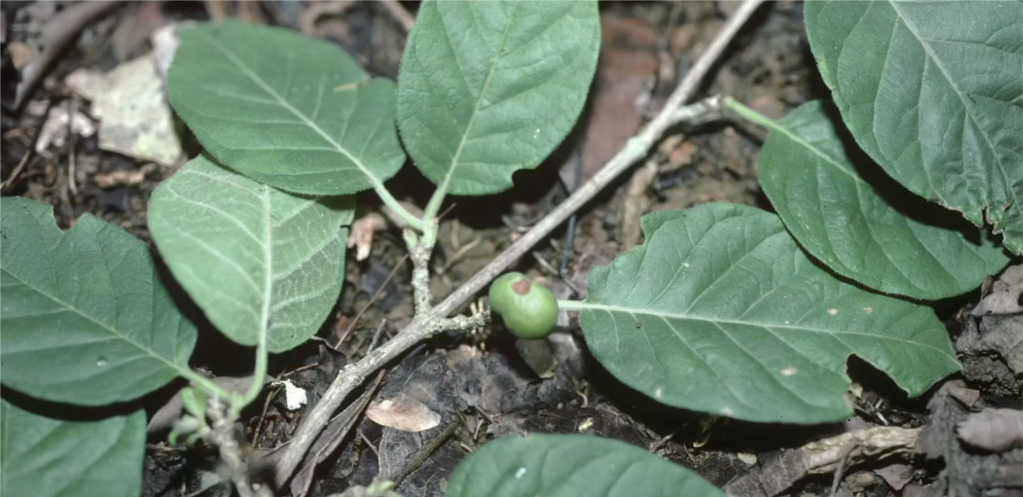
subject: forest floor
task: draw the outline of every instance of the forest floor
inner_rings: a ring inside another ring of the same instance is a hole
[[[590,356],[575,321],[563,322],[554,340],[558,362],[551,378],[540,378],[522,359],[507,333],[497,327],[471,334],[439,336],[388,365],[371,401],[413,395],[441,418],[437,427],[415,433],[388,428],[360,415],[339,449],[317,468],[308,496],[327,496],[380,477],[401,482],[396,490],[405,497],[440,496],[452,471],[466,455],[493,438],[534,432],[594,434],[640,446],[684,466],[737,495],[1023,496],[1023,450],[989,453],[966,450],[956,437],[955,424],[980,406],[1021,407],[1021,379],[997,353],[962,349],[965,336],[981,327],[1016,327],[1020,320],[995,323],[968,313],[987,295],[1002,288],[990,281],[983,290],[938,303],[935,308],[957,344],[965,369],[920,398],[909,399],[888,377],[854,357],[848,362],[857,414],[844,423],[817,426],[763,425],[716,418],[660,405],[619,383]],[[176,130],[156,129],[146,112],[167,112],[166,99],[127,98],[134,82],[126,66],[161,55],[160,29],[181,22],[238,17],[246,21],[283,26],[338,43],[375,76],[396,79],[407,32],[394,12],[379,2],[167,2],[123,3],[81,24],[81,32],[23,103],[17,101],[18,82],[26,66],[41,61],[46,33],[68,28],[51,22],[69,2],[4,2],[2,193],[51,203],[62,229],[89,213],[121,227],[151,245],[146,210],[152,190],[198,151],[180,121]],[[515,188],[496,196],[454,198],[443,218],[433,261],[433,294],[439,299],[457,288],[611,158],[659,107],[722,25],[731,7],[728,3],[686,2],[603,2],[601,62],[587,107],[570,139],[539,168],[515,174]],[[710,201],[746,204],[770,210],[757,182],[757,157],[766,132],[741,122],[722,120],[669,134],[645,163],[638,164],[515,265],[515,269],[549,285],[560,298],[585,298],[588,269],[609,264],[616,255],[643,242],[639,216],[653,211],[685,208]],[[316,340],[271,360],[270,373],[309,391],[309,404],[289,410],[279,387],[271,387],[245,415],[239,431],[256,454],[287,443],[307,409],[323,394],[336,372],[403,328],[413,316],[410,268],[399,229],[366,221],[362,229],[375,227],[364,261],[350,253],[341,299]],[[799,1],[768,2],[745,27],[707,79],[701,95],[730,95],[773,119],[807,101],[830,98],[810,55]],[[161,433],[150,437],[146,461],[145,496],[230,495],[230,487],[217,484],[197,494],[217,477],[215,449],[169,445]],[[836,468],[808,470],[796,455],[809,442],[883,426],[921,428],[916,446],[887,458],[866,458],[838,466],[839,486],[832,488]],[[193,366],[220,376],[243,376],[252,371],[251,353],[221,336],[207,323],[201,326]],[[388,185],[399,199],[424,206],[434,186],[409,164]],[[380,204],[370,191],[360,197],[358,218],[381,218]],[[152,411],[175,390],[169,387],[152,396]],[[396,4],[415,16],[415,3]]]

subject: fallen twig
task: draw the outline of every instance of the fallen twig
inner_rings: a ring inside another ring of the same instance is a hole
[[[406,34],[411,32],[415,22],[414,17],[402,6],[398,0],[383,0],[381,3],[385,9],[402,27]]]
[[[837,491],[837,487],[846,468],[867,461],[876,461],[894,457],[913,458],[920,428],[876,427],[868,429],[844,433],[838,436],[812,442],[797,449],[790,450],[760,458],[760,465],[725,485],[724,490],[729,495],[747,497],[772,497],[785,491],[798,481],[809,475],[834,474],[831,496]]]
[[[19,176],[23,170],[34,156],[36,152],[36,147],[44,129],[45,125],[54,106],[56,100],[51,98],[48,102],[33,136],[30,145],[21,159],[7,179],[0,183],[0,188],[6,187],[12,184]]]
[[[100,2],[84,2],[71,6],[53,17],[47,24],[43,34],[41,42],[45,47],[42,54],[26,66],[22,72],[22,82],[18,85],[14,105],[14,114],[20,115],[25,105],[47,75],[56,65],[64,51],[71,46],[81,32],[91,21],[104,14],[121,2],[118,1],[104,1]]]
[[[658,115],[596,174],[472,278],[433,308],[421,295],[417,295],[416,316],[403,331],[358,362],[350,365],[342,370],[321,399],[302,422],[275,470],[276,485],[281,486],[288,480],[332,413],[338,408],[351,391],[363,382],[367,376],[411,347],[438,332],[449,329],[464,330],[485,325],[490,314],[445,318],[467,301],[633,164],[644,156],[665,131],[685,116],[699,117],[715,108],[714,102],[683,106],[695,94],[701,82],[727,46],[763,0],[746,0],[742,6],[728,19],[706,50],[671,95]],[[414,252],[410,255],[415,263],[420,254]],[[417,267],[417,271],[428,274],[425,267]],[[415,270],[412,282],[415,288],[417,279]]]

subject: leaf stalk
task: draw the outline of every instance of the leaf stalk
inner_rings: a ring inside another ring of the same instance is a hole
[[[410,212],[404,207],[397,200],[387,189],[382,183],[374,183],[374,189],[378,196],[384,203],[388,207],[398,216],[411,227],[422,232],[429,223],[422,218],[420,218]],[[424,217],[427,220],[433,217],[428,215]]]

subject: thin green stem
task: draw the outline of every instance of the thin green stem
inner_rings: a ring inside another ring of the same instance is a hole
[[[236,397],[232,398],[231,407],[232,413],[240,413],[241,409],[248,405],[256,399],[260,393],[263,387],[267,370],[268,359],[267,342],[267,333],[260,333],[257,345],[256,353],[255,370],[252,382],[247,391],[240,399]]]
[[[374,183],[374,189],[377,194],[384,203],[388,207],[411,227],[422,232],[426,224],[423,220],[410,212],[401,205],[386,188],[382,183]]]
[[[580,301],[564,300],[558,300],[557,302],[559,310],[570,310],[577,311],[582,310],[588,307],[585,302]]]
[[[189,369],[184,369],[180,371],[182,376],[200,388],[208,392],[224,398],[230,398],[232,394],[205,377]]]
[[[758,124],[771,130],[779,130],[777,122],[761,114],[739,102],[730,97],[726,97],[722,100],[726,106],[730,108],[742,117],[756,124]]]
[[[441,206],[446,195],[446,188],[443,186],[438,186],[428,203],[425,209],[424,216],[424,222],[426,225],[430,225],[439,212]]]

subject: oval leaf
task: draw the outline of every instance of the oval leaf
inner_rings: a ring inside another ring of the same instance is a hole
[[[422,4],[407,44],[399,73],[398,116],[403,141],[415,164],[443,191],[461,195],[482,195],[509,189],[514,171],[535,168],[563,140],[578,118],[595,71],[600,39],[599,17],[596,1],[552,2],[508,1],[476,2],[445,2],[429,1]]]
[[[646,243],[619,256],[610,267],[595,267],[589,275],[589,298],[575,305],[581,308],[581,322],[588,345],[598,360],[622,382],[665,404],[751,421],[799,423],[831,422],[847,418],[853,412],[843,397],[847,389],[846,360],[853,353],[886,372],[911,395],[919,395],[941,378],[959,369],[944,328],[929,308],[860,289],[837,279],[807,259],[775,215],[742,205],[706,204],[688,210],[656,212],[642,218]]]
[[[463,461],[452,476],[447,491],[448,497],[532,497],[540,495],[547,497],[567,497],[598,495],[609,497],[725,497],[722,492],[689,470],[639,448],[619,441],[583,435],[562,435],[535,434],[522,438],[503,438],[487,443]]]
[[[74,422],[51,419],[24,410],[0,399],[0,418],[3,422],[0,438],[3,454],[0,464],[0,493],[7,496],[55,497],[73,495],[77,497],[133,497],[141,495],[146,434],[145,429],[145,412],[141,410],[127,416],[117,416],[94,422]]]
[[[960,212],[978,227],[987,219],[1003,237],[1003,243],[1015,253],[1023,253],[1023,139],[1023,28],[1023,2],[1010,2],[808,1],[805,14],[809,41],[815,57],[845,121],[860,146],[892,176],[911,191]]]
[[[377,186],[397,172],[405,160],[394,126],[394,83],[383,79],[371,80],[349,55],[328,42],[306,38],[297,33],[282,29],[226,22],[181,29],[181,43],[167,77],[171,103],[209,153],[223,164],[255,180],[292,192],[322,195],[350,194]]]
[[[0,356],[3,366],[2,383],[33,396],[52,401],[91,405],[98,405],[131,400],[160,387],[178,375],[189,373],[187,363],[196,342],[195,326],[182,316],[159,280],[147,245],[119,228],[89,215],[81,217],[73,228],[63,233],[55,223],[50,205],[26,199],[6,197],[0,200],[2,247],[0,258],[2,297],[0,316]]]
[[[339,227],[352,221],[354,201],[350,196],[315,198],[292,195],[248,179],[200,156],[162,183],[153,194],[149,211],[149,226],[155,242],[175,277],[204,311],[212,323],[229,338],[243,345],[257,345],[261,334],[266,333],[270,352],[283,352],[303,343],[316,333],[336,301],[343,283],[346,230]]]
[[[955,215],[904,190],[879,169],[873,167],[875,185],[886,189],[884,198],[863,177],[846,152],[833,124],[820,102],[810,102],[789,113],[784,119],[767,125],[772,133],[762,149],[759,167],[759,179],[763,189],[790,232],[808,252],[836,272],[880,291],[924,299],[938,299],[957,295],[978,287],[988,275],[996,273],[1008,263],[1008,256],[998,244],[986,239],[985,232],[962,221],[961,231],[915,220]]]

